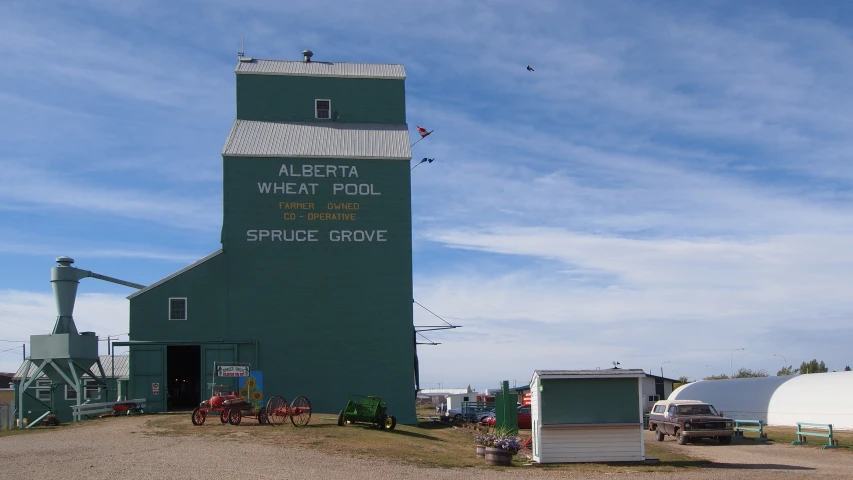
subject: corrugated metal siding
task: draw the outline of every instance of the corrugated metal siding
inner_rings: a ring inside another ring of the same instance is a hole
[[[236,120],[222,151],[222,156],[325,158],[345,158],[411,160],[410,138],[407,125],[358,124],[280,123]]]
[[[249,61],[240,61],[234,71],[238,74],[255,74],[278,75],[346,77],[367,78],[405,79],[406,75],[404,66],[400,64],[384,64],[350,63],[343,62],[339,63],[314,61],[311,62],[253,59]]]
[[[641,427],[602,428],[568,428],[564,429],[552,428],[546,428],[541,431],[542,444],[540,454],[540,463],[597,462],[616,461],[642,461],[644,457]]]
[[[115,369],[113,374],[111,363],[112,356],[108,355],[101,355],[100,358],[101,363],[104,368],[104,372],[107,378],[129,379],[129,359],[128,355],[115,355]],[[16,380],[23,378],[24,370],[26,363],[22,363],[16,372],[13,378]],[[27,375],[28,379],[38,368],[36,364],[31,364]],[[96,362],[90,366],[90,370],[97,375],[99,373]]]
[[[236,81],[237,91],[237,119],[267,122],[288,122],[333,123],[330,119],[316,119],[315,99],[326,99],[331,101],[331,110],[338,113],[340,117],[334,124],[406,124],[405,80],[374,78],[318,77],[269,75],[237,75]]]

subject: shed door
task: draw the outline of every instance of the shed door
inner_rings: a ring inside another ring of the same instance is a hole
[[[166,407],[165,403],[167,390],[165,379],[166,352],[164,346],[131,346],[129,351],[130,373],[130,388],[127,397],[131,399],[146,398],[147,402],[145,409],[148,412],[158,412],[165,411]]]
[[[211,383],[219,385],[228,385],[232,390],[237,390],[237,378],[220,378],[214,377],[214,362],[235,362],[237,358],[236,345],[226,345],[219,344],[215,345],[203,345],[202,362],[202,372],[203,370],[202,385],[203,389],[202,394],[202,398],[209,398],[211,394]]]

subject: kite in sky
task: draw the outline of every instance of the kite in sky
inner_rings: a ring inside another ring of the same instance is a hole
[[[417,130],[421,138],[415,142],[410,146],[412,147],[432,133],[435,130],[429,131],[425,128],[420,126],[417,126]]]
[[[529,64],[526,68],[528,71],[533,72],[535,71]]]
[[[421,161],[414,166],[412,167],[410,171],[415,169],[415,168],[421,164],[427,162],[427,163],[431,163],[436,159],[434,158],[423,158]]]

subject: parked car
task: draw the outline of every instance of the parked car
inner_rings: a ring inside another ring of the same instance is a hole
[[[451,409],[446,411],[444,415],[440,418],[444,421],[450,422],[458,424],[464,421],[477,423],[481,422],[488,417],[494,415],[494,409],[486,410],[471,410],[464,413],[460,410],[455,409]]]
[[[721,415],[710,403],[694,400],[666,400],[657,402],[653,407],[649,417],[649,430],[656,432],[656,439],[662,442],[667,435],[674,436],[679,444],[683,445],[692,439],[707,438],[716,438],[722,445],[730,444],[734,431],[734,421]]]
[[[518,406],[518,425],[519,429],[532,429],[532,423],[531,406]],[[489,426],[494,427],[496,423],[496,419],[494,413],[480,422],[483,424]]]

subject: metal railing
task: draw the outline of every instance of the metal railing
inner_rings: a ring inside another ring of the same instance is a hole
[[[827,438],[829,443],[820,447],[823,449],[829,449],[840,448],[837,442],[834,438],[832,424],[821,424],[797,422],[797,441],[791,443],[794,445],[807,445],[806,436],[811,436]],[[803,427],[815,429],[818,428],[827,429],[828,433],[808,431],[803,431]]]
[[[754,439],[757,441],[767,441],[767,436],[763,431],[764,423],[760,420],[734,420],[735,438],[746,438],[743,433],[746,431],[758,433],[758,438]]]
[[[147,400],[144,398],[137,399],[111,402],[91,403],[71,406],[72,414],[76,422],[80,420],[82,416],[87,416],[114,412],[113,407],[120,404],[134,404],[140,408],[144,408]]]

